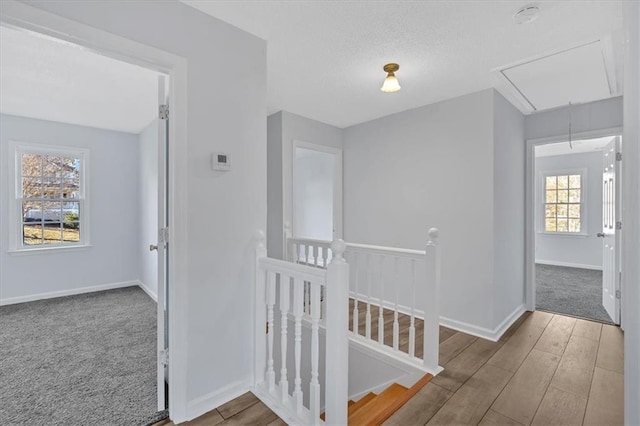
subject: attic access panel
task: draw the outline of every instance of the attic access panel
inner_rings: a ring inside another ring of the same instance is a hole
[[[612,61],[608,61],[607,46],[601,39],[593,42],[559,52],[551,54],[502,69],[501,73],[530,107],[532,111],[549,109],[567,105],[571,103],[584,103],[611,97],[616,93],[615,82],[610,81]]]

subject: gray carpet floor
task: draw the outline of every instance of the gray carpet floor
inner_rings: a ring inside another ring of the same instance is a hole
[[[145,425],[156,412],[156,305],[139,287],[125,288],[0,307],[0,425]]]
[[[602,305],[602,271],[536,264],[536,308],[539,309],[609,323],[613,323]]]

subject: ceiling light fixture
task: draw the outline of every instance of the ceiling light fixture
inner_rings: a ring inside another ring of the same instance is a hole
[[[399,70],[399,65],[395,63],[390,63],[383,66],[383,70],[387,73],[387,75],[381,88],[381,91],[388,93],[400,91],[401,87],[394,73]]]
[[[514,15],[514,21],[518,24],[527,24],[532,22],[536,20],[539,16],[539,7],[534,5],[529,5],[524,7],[517,11]]]

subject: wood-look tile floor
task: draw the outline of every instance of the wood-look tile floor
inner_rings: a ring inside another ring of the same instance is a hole
[[[440,360],[445,369],[390,418],[386,421],[385,425],[530,425],[623,425],[623,335],[619,327],[538,311],[533,313],[526,313],[495,343],[443,327],[440,331]],[[285,424],[252,394],[248,393],[186,424],[190,426],[237,425],[280,425]],[[384,310],[384,343],[391,344],[389,314]],[[377,338],[377,307],[372,306],[372,337]],[[400,336],[401,349],[408,347],[408,336]],[[363,334],[364,319],[360,310],[359,333]],[[418,336],[423,324],[416,322]],[[156,425],[174,425],[170,421]]]

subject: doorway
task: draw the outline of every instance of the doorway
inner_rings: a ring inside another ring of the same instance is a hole
[[[620,234],[615,232],[620,212],[619,205],[620,197],[619,182],[616,178],[619,173],[619,163],[616,159],[619,151],[620,137],[614,134],[600,137],[581,137],[570,140],[528,141],[527,184],[528,189],[527,200],[528,207],[527,227],[528,245],[531,249],[527,262],[527,296],[529,308],[559,313],[601,322],[619,324],[620,320],[619,279],[619,248]]]

